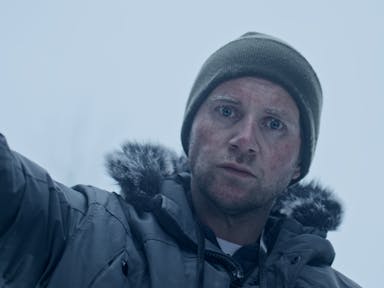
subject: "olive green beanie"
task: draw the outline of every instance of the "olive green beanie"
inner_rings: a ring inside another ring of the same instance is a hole
[[[314,153],[319,132],[319,126],[322,103],[322,92],[320,83],[314,70],[305,58],[291,46],[279,39],[265,34],[249,32],[222,47],[211,55],[204,63],[194,83],[187,102],[181,133],[181,138],[184,151],[188,154],[190,132],[193,120],[200,106],[213,90],[220,84],[228,80],[241,77],[251,76],[263,78],[271,81],[284,87],[295,101],[300,111],[302,145],[301,150],[301,176],[293,182],[301,180],[308,172]]]

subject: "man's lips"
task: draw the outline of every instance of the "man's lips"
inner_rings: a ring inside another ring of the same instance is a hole
[[[241,176],[252,177],[256,177],[256,176],[249,168],[242,166],[238,164],[232,163],[225,163],[218,165],[218,167],[223,169],[230,173],[235,174]]]

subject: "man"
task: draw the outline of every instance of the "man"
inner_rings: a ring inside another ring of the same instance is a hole
[[[123,197],[89,186],[66,187],[52,180],[43,169],[8,148],[5,138],[1,136],[0,155],[0,287],[289,287],[360,287],[331,267],[334,257],[333,247],[326,239],[327,231],[336,228],[340,222],[341,206],[332,197],[331,193],[312,184],[297,184],[308,172],[317,141],[322,98],[320,83],[310,64],[294,49],[279,39],[259,33],[248,33],[221,48],[208,58],[198,75],[188,100],[181,134],[182,142],[188,161],[161,147],[129,143],[123,146],[123,150],[110,155],[108,159],[108,170],[121,186]]]

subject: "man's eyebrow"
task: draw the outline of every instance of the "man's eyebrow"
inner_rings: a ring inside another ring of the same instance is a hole
[[[282,110],[283,109],[270,108],[266,108],[265,111],[269,114],[278,115],[276,116],[280,115],[284,115],[287,114],[286,111]]]
[[[210,99],[212,101],[222,101],[229,102],[233,104],[241,104],[241,102],[239,100],[235,99],[234,98],[227,95],[219,94],[215,95],[212,95]]]
[[[282,117],[286,119],[287,120],[291,120],[292,122],[292,115],[289,113],[284,109],[271,108],[267,108],[265,109],[266,113],[267,113],[273,116]]]

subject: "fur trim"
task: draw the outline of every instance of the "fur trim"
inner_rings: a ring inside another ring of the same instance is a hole
[[[335,230],[337,229],[341,222],[343,212],[341,203],[336,198],[335,194],[330,190],[320,186],[318,183],[313,181],[306,184],[302,184],[300,183],[289,187],[286,192],[281,195],[276,201],[272,209],[272,214],[296,219],[298,221],[305,226],[309,226],[318,228],[324,231]]]
[[[120,186],[122,194],[128,202],[142,207],[146,207],[150,206],[152,200],[156,195],[160,193],[160,186],[163,179],[187,170],[187,161],[186,157],[178,157],[175,152],[160,145],[154,144],[140,144],[136,142],[126,142],[122,147],[121,151],[116,151],[107,155],[106,160],[107,169],[112,178],[116,180]]]
[[[146,210],[150,209],[152,203],[160,191],[160,186],[163,179],[189,170],[186,157],[184,156],[179,157],[175,152],[160,145],[154,144],[140,144],[136,142],[129,142],[121,146],[122,150],[107,155],[106,162],[107,169],[109,173],[120,185],[122,194],[126,200],[134,205],[138,205]],[[322,187],[314,182],[306,184],[296,184],[288,188],[276,201],[271,212],[274,216],[294,218],[305,226],[315,227],[324,231],[334,230],[340,225],[343,211],[340,203],[331,191]]]

